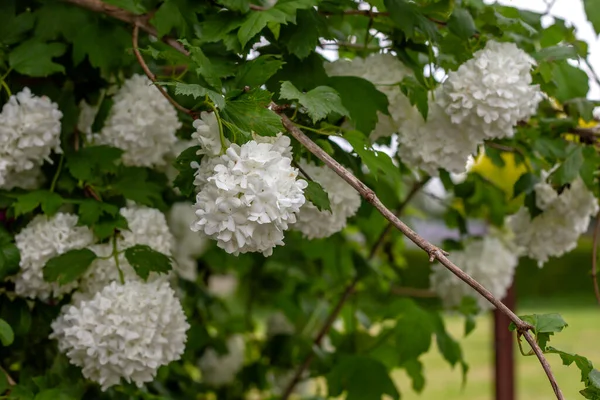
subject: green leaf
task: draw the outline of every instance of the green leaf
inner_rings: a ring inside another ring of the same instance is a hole
[[[146,245],[136,245],[125,250],[125,256],[138,275],[145,281],[147,280],[150,273],[154,272],[167,274],[171,269],[171,261],[169,257],[164,254],[154,250]]]
[[[103,0],[105,3],[113,5],[131,12],[137,14],[144,14],[147,10],[143,5],[141,0]]]
[[[172,165],[179,171],[178,175],[175,179],[173,185],[178,188],[183,196],[188,197],[192,196],[195,192],[194,179],[196,169],[192,168],[191,163],[194,162],[200,163],[201,159],[196,153],[200,148],[200,146],[193,146],[181,152]]]
[[[518,180],[515,183],[513,189],[513,198],[519,197],[518,196],[523,193],[528,194],[534,190],[534,186],[539,182],[539,178],[533,174],[528,172],[520,176]]]
[[[211,101],[220,109],[225,108],[225,101],[222,95],[210,89],[205,88],[197,84],[190,84],[178,82],[156,82],[156,84],[166,86],[174,86],[176,95],[192,96],[194,99],[201,98],[208,96]]]
[[[3,346],[8,346],[12,344],[14,340],[14,333],[11,327],[7,322],[2,319],[0,319],[0,342],[1,342]]]
[[[568,154],[566,159],[560,166],[552,175],[552,181],[556,183],[557,185],[562,186],[573,181],[579,174],[582,167],[584,163],[584,159],[582,150],[582,146],[575,146],[572,151]]]
[[[241,25],[237,35],[242,47],[246,46],[249,40],[265,28],[269,22],[273,22],[282,24],[286,24],[289,22],[296,23],[296,11],[299,9],[308,9],[317,5],[317,0],[280,0],[272,7],[263,11],[253,11],[246,15],[245,21]]]
[[[3,373],[0,373],[0,393],[5,393],[10,387],[10,385],[8,381],[7,374]]]
[[[568,353],[549,346],[546,352],[553,354],[558,354],[561,358],[563,365],[568,366],[574,363],[581,372],[581,380],[587,387],[594,382],[590,382],[589,374],[594,370],[593,365],[591,361],[585,357],[577,354]],[[598,373],[596,372],[593,377],[596,378]]]
[[[582,179],[586,185],[590,190],[594,190],[595,172],[599,169],[600,165],[600,156],[597,152],[593,147],[586,146],[583,150],[584,163],[580,170],[580,175]]]
[[[91,250],[86,248],[81,249],[74,249],[52,258],[45,264],[43,271],[44,280],[48,282],[56,282],[62,285],[75,281],[85,273],[91,264],[98,256]]]
[[[587,74],[582,70],[572,66],[565,61],[559,61],[554,64],[552,69],[553,75],[553,79],[557,86],[555,96],[558,101],[562,103],[574,98],[585,98],[589,89],[589,79]]]
[[[119,213],[114,216],[107,216],[101,217],[99,221],[94,224],[92,228],[95,236],[99,240],[104,240],[108,238],[113,235],[116,230],[124,230],[128,229],[128,224],[126,219]]]
[[[428,112],[428,89],[418,82],[415,78],[411,76],[407,76],[398,84],[401,90],[409,99],[411,104],[416,106],[419,111],[425,120],[427,120]]]
[[[107,173],[115,173],[118,169],[117,163],[123,153],[123,150],[104,145],[98,146],[87,146],[76,152],[68,153],[66,159],[66,166],[73,177],[84,182],[94,182],[101,176]]]
[[[117,179],[112,185],[112,189],[126,198],[135,202],[152,207],[162,202],[162,191],[163,187],[157,182],[155,182],[149,178],[147,169],[139,167],[123,167]]]
[[[548,61],[550,62],[558,60],[574,59],[578,59],[578,54],[576,49],[574,46],[564,45],[553,46],[544,48],[535,53],[532,54],[533,58],[539,61]]]
[[[343,106],[338,93],[332,88],[325,86],[320,86],[305,93],[301,93],[291,82],[286,81],[281,84],[280,97],[289,100],[297,100],[301,105],[307,109],[307,113],[311,118],[313,123],[324,118],[333,111],[341,116],[348,115],[348,111]]]
[[[360,131],[346,131],[343,137],[351,144],[354,150],[376,179],[383,176],[398,185],[401,185],[401,176],[399,168],[394,165],[390,157],[384,152],[374,150],[369,141]]]
[[[5,243],[0,246],[0,281],[9,276],[19,272],[20,254],[18,249],[14,243]]]
[[[392,20],[404,33],[409,39],[414,37],[418,30],[431,39],[438,39],[440,35],[435,24],[425,16],[416,3],[406,0],[384,0],[384,3],[390,14]]]
[[[412,381],[412,387],[415,392],[420,393],[422,392],[425,386],[425,378],[423,374],[423,365],[418,359],[413,359],[403,364],[402,368],[403,367]]]
[[[218,0],[218,3],[221,4],[227,8],[234,11],[239,11],[243,13],[247,13],[250,9],[250,1],[248,0]]]
[[[600,10],[597,0],[583,0],[584,7],[587,17],[588,21],[590,21],[596,33],[596,34],[600,34]]]
[[[198,76],[203,77],[208,84],[217,90],[221,90],[222,86],[222,83],[219,76],[219,70],[214,66],[210,60],[204,53],[200,47],[190,45],[186,39],[181,40],[181,41],[189,51],[191,60],[196,67],[196,72]]]
[[[271,94],[264,90],[258,89],[254,89],[232,100],[228,101],[221,114],[224,121],[227,122],[226,127],[235,134],[240,133],[246,136],[250,136],[252,132],[262,136],[274,136],[283,130],[281,119],[276,113],[266,108],[269,104],[271,100]]]
[[[103,215],[113,216],[112,217],[116,216],[119,211],[118,207],[112,204],[100,202],[96,200],[92,199],[85,199],[80,203],[78,211],[79,221],[78,219],[79,224],[90,226],[92,226],[99,221],[102,216]]]
[[[261,86],[285,64],[279,57],[271,55],[261,55],[255,59],[245,63],[242,65],[235,78],[235,86],[241,88],[248,86],[251,88]]]
[[[319,40],[321,36],[326,36],[327,30],[327,23],[324,17],[318,13],[316,9],[309,9],[307,10],[299,10],[297,13],[297,23],[294,25],[289,24],[282,29],[280,40],[287,48],[290,53],[295,55],[300,59],[304,59],[317,48],[319,44]]]
[[[66,49],[65,45],[61,43],[47,43],[39,42],[35,38],[22,43],[10,52],[8,60],[10,67],[20,74],[36,77],[44,77],[59,72],[64,73],[64,67],[52,61],[53,58],[63,55]]]
[[[432,336],[434,332],[434,325],[429,313],[417,305],[412,300],[406,299],[396,301],[391,307],[395,314],[400,314],[395,327],[395,337],[398,350],[398,356],[402,364],[410,360],[416,359],[422,354],[427,352],[431,346]]]
[[[469,11],[465,9],[460,7],[456,7],[453,12],[448,22],[448,29],[457,36],[462,39],[468,39],[472,37],[477,31],[474,20]]]
[[[546,137],[538,137],[533,143],[533,149],[539,153],[542,157],[550,159],[555,158],[566,158],[566,144],[564,139],[560,138],[555,139],[551,139]]]
[[[150,22],[156,27],[159,38],[170,33],[175,28],[185,24],[185,20],[178,6],[174,1],[167,0],[161,4],[161,5],[155,13]]]
[[[316,206],[319,211],[331,211],[331,207],[330,202],[328,195],[321,186],[318,182],[314,181],[307,180],[308,185],[304,192],[306,199]]]
[[[53,388],[51,389],[46,389],[41,391],[35,396],[34,400],[78,400],[64,390],[60,388]]]
[[[584,98],[576,98],[570,100],[564,104],[565,108],[567,114],[576,120],[582,119],[587,122],[594,120],[593,112],[596,106],[597,106],[597,102],[591,101]]]
[[[560,332],[569,325],[564,320],[560,314],[553,313],[551,314],[536,314],[520,316],[522,320],[530,324],[534,327],[535,336],[542,350],[545,351],[547,344],[550,340],[550,337],[555,333]],[[511,323],[508,328],[512,331],[516,330],[514,323]]]
[[[378,119],[377,111],[388,115],[388,100],[386,95],[376,89],[372,83],[362,78],[349,76],[342,77],[331,77],[327,80],[326,85],[331,87],[337,91],[340,96],[343,105],[348,111],[351,120],[356,129],[368,135],[376,126]]]
[[[55,214],[63,203],[63,198],[58,194],[45,190],[36,190],[17,196],[13,206],[16,217],[30,212],[34,210],[40,205],[44,213],[51,216],[51,215]]]
[[[336,397],[341,395],[345,390],[347,393],[346,400],[380,400],[385,393],[394,399],[399,400],[400,395],[394,383],[391,379],[388,372],[382,363],[370,357],[362,355],[343,355],[338,361],[331,371],[326,377],[329,397]]]
[[[35,25],[35,18],[32,12],[28,11],[23,12],[17,15],[14,1],[5,1],[0,2],[0,43],[7,45],[17,43],[22,40],[24,36]]]

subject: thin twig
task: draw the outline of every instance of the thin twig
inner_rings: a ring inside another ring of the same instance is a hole
[[[600,305],[600,289],[598,284],[597,275],[597,252],[598,242],[600,230],[600,211],[596,216],[595,228],[593,235],[593,244],[592,265],[592,269],[591,273],[594,287],[595,296],[599,305]]]
[[[429,255],[430,262],[437,260],[454,274],[470,286],[491,303],[511,320],[516,326],[518,331],[524,335],[534,350],[552,385],[558,400],[565,400],[558,386],[547,362],[541,350],[535,341],[527,334],[527,330],[534,329],[531,325],[522,320],[484,287],[447,258],[447,253],[423,238],[410,228],[390,211],[379,199],[374,192],[317,145],[298,128],[292,122],[286,115],[281,114],[283,126],[289,131],[291,135],[335,172],[355,189],[401,232]]]
[[[149,23],[150,15],[140,16],[115,6],[105,3],[101,0],[63,0],[67,2],[89,10],[107,15],[132,25],[138,24],[140,29],[153,36],[159,38],[159,35],[156,29]],[[182,44],[175,39],[167,36],[162,37],[162,41],[181,53],[189,57],[189,53]]]
[[[138,45],[138,41],[140,25],[138,22],[134,22],[132,37],[133,51],[138,62],[144,71],[146,75],[155,85],[154,85],[169,102],[177,109],[182,112],[192,116],[196,116],[194,112],[182,106],[170,96],[162,86],[156,84],[156,76],[152,73],[147,65],[144,60],[139,50]]]
[[[327,334],[338,316],[344,305],[354,292],[360,278],[357,275],[347,286],[333,309],[328,316],[325,322],[313,340],[313,347],[320,347],[323,339]],[[282,396],[282,400],[286,400],[291,394],[303,375],[304,371],[309,367],[313,360],[315,353],[311,351],[296,370],[292,378],[285,389]],[[415,183],[401,204],[397,208],[396,213],[401,214],[409,203],[423,186],[430,180],[428,176]],[[379,236],[374,243],[368,257],[368,261],[373,258],[383,243],[386,236],[393,226],[390,222]]]
[[[10,375],[4,368],[0,366],[0,369],[2,373],[4,373],[7,379],[8,384],[11,386],[17,385],[16,384],[16,383],[12,377]]]

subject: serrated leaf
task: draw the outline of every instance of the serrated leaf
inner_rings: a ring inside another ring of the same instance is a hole
[[[428,92],[427,88],[420,84],[415,78],[411,76],[407,76],[398,84],[402,92],[408,97],[411,105],[415,105],[425,120],[427,120],[429,106],[428,103]]]
[[[573,181],[579,174],[580,170],[584,163],[584,159],[582,149],[583,148],[579,146],[575,146],[567,156],[565,160],[560,166],[552,175],[552,181],[556,183],[557,185],[562,186]]]
[[[8,346],[12,344],[14,340],[14,333],[11,327],[7,322],[2,319],[0,319],[0,342],[1,342],[3,346]]]
[[[581,372],[581,381],[585,383],[588,387],[590,383],[589,378],[590,373],[594,370],[593,365],[591,361],[585,357],[577,354],[567,353],[552,347],[548,347],[547,353],[558,354],[561,358],[563,365],[568,366],[574,363]]]
[[[412,382],[412,386],[413,390],[417,393],[421,393],[425,386],[425,378],[423,372],[423,365],[418,359],[413,359],[403,364],[402,366],[406,371]]]
[[[565,110],[569,116],[576,120],[583,119],[583,121],[588,122],[594,120],[593,112],[596,107],[599,103],[583,98],[576,98],[570,100],[564,104]]]
[[[584,9],[588,20],[592,25],[596,33],[596,34],[600,34],[600,10],[597,0],[583,0]]]
[[[338,93],[332,88],[325,86],[320,86],[305,93],[300,92],[291,82],[286,81],[282,83],[280,91],[280,97],[289,100],[297,100],[301,105],[307,109],[307,113],[312,118],[313,123],[324,118],[329,114],[334,112],[342,116],[350,115],[343,105]]]
[[[386,153],[379,151],[373,149],[368,139],[359,131],[346,131],[343,137],[351,144],[354,150],[376,179],[380,177],[384,177],[399,185],[401,184],[401,175],[398,167],[396,167],[391,159]]]
[[[190,84],[178,82],[156,82],[156,84],[164,86],[174,86],[176,95],[192,96],[195,99],[204,97],[208,96],[211,101],[220,109],[225,108],[225,100],[223,96],[216,92],[210,89],[205,88],[197,84]]]
[[[385,366],[379,361],[364,355],[343,355],[339,359],[331,371],[326,377],[329,397],[336,397],[341,395],[345,390],[347,394],[346,400],[376,400],[381,399],[383,395],[387,394],[394,399],[399,400],[400,395]]]
[[[193,63],[192,66],[196,66],[196,71],[199,76],[203,77],[208,84],[217,90],[221,90],[222,84],[219,76],[219,71],[213,65],[211,61],[204,53],[200,47],[191,45],[187,40],[180,40],[189,51],[190,53],[190,57]]]
[[[64,67],[56,63],[51,59],[63,55],[66,50],[66,46],[61,43],[47,43],[39,42],[35,38],[22,43],[10,52],[8,59],[10,67],[20,74],[35,77],[44,77],[59,72],[64,74]]]
[[[456,7],[453,12],[448,22],[448,29],[457,36],[462,39],[468,39],[472,37],[476,32],[476,28],[475,23],[472,16],[469,11],[465,9],[460,7]]]
[[[248,86],[251,88],[261,86],[285,64],[279,57],[271,55],[261,55],[255,59],[245,63],[242,65],[235,78],[235,86],[241,88]]]
[[[304,194],[306,199],[316,206],[319,211],[331,211],[331,207],[330,202],[328,195],[321,186],[318,182],[314,181],[307,180],[308,186],[304,190]]]
[[[36,190],[20,195],[18,195],[12,205],[16,217],[30,212],[34,210],[40,205],[45,214],[52,215],[57,211],[63,203],[63,200],[61,196],[47,190]]]
[[[545,137],[538,137],[533,143],[533,149],[539,153],[542,157],[551,159],[554,158],[562,158],[566,157],[565,143],[564,139],[560,138],[556,139],[552,139]]]
[[[124,230],[128,229],[128,224],[126,219],[119,213],[114,216],[105,216],[100,218],[100,220],[93,225],[92,229],[96,238],[99,240],[103,240],[108,238],[114,234],[115,230]]]
[[[196,169],[192,168],[191,163],[195,162],[199,164],[201,160],[201,156],[197,155],[197,152],[200,148],[200,146],[193,146],[181,152],[173,163],[173,165],[179,173],[175,179],[173,185],[178,188],[183,196],[189,197],[195,192],[194,177]]]
[[[318,47],[320,37],[326,35],[328,27],[326,19],[314,9],[298,10],[297,15],[297,22],[295,25],[289,24],[285,25],[281,30],[280,42],[284,43],[290,53],[295,55],[300,59],[304,59]]]
[[[121,169],[118,177],[112,185],[112,189],[126,198],[140,204],[151,206],[159,205],[162,200],[162,186],[156,182],[149,179],[148,172],[145,168],[137,167],[125,167]]]
[[[106,214],[114,217],[119,212],[119,208],[112,204],[100,202],[96,200],[92,199],[85,199],[79,204],[78,215],[79,219],[78,222],[83,225],[91,226],[98,222],[101,216]]]
[[[434,330],[434,325],[429,313],[417,305],[410,299],[396,301],[391,307],[395,314],[400,314],[395,329],[395,338],[398,351],[398,356],[401,363],[416,359],[422,354],[428,351],[430,347]]]
[[[92,66],[99,69],[102,75],[108,79],[111,73],[121,66],[122,66],[127,56],[126,49],[131,48],[131,33],[127,30],[120,26],[112,24],[105,24],[101,20],[95,19],[83,25],[76,33],[72,40],[73,44],[72,53],[73,64],[78,65],[87,57]]]
[[[404,33],[409,39],[415,36],[417,30],[419,30],[429,38],[436,39],[440,37],[440,35],[435,24],[425,16],[416,3],[406,0],[384,0],[385,7],[388,9],[391,18],[394,22]]]
[[[35,23],[35,18],[32,12],[28,10],[16,15],[15,1],[5,1],[0,2],[0,43],[8,46],[9,45],[19,42],[30,29],[32,29]]]
[[[139,276],[145,281],[147,280],[150,273],[154,272],[167,274],[171,269],[171,259],[164,254],[154,250],[146,245],[136,245],[125,250],[125,256],[127,260],[131,265]]]
[[[163,2],[155,13],[150,22],[156,27],[159,37],[166,35],[173,29],[186,23],[185,20],[178,7],[174,1],[166,0],[168,1]]]
[[[576,49],[574,46],[564,45],[557,45],[544,48],[535,53],[531,54],[533,58],[538,61],[542,61],[542,60],[551,62],[553,61],[571,59],[578,59],[578,54]]]
[[[527,172],[519,177],[519,178],[515,183],[513,189],[513,193],[512,197],[514,198],[518,197],[521,193],[529,194],[534,190],[534,186],[539,182],[539,178],[531,173]]]
[[[560,61],[553,64],[552,72],[553,80],[557,87],[554,96],[561,104],[573,98],[585,98],[589,89],[589,79],[587,73],[580,69],[572,66],[565,61]]]
[[[98,177],[107,173],[115,173],[118,168],[118,162],[124,150],[104,145],[99,146],[87,146],[78,151],[67,154],[66,161],[66,167],[74,178],[86,182],[97,180]]]
[[[228,101],[221,114],[224,121],[229,123],[224,126],[235,133],[240,133],[246,136],[250,136],[252,132],[262,136],[274,136],[283,130],[281,119],[276,113],[266,108],[269,104],[271,100],[271,94],[264,90],[258,89],[254,89],[232,100]]]
[[[41,203],[41,207],[44,214],[51,216],[55,214],[63,204],[64,200],[61,196],[56,193],[52,192],[47,192],[44,197]]]
[[[349,76],[331,77],[327,80],[326,85],[331,87],[337,91],[340,96],[343,105],[348,111],[351,120],[355,128],[363,133],[368,134],[375,128],[378,120],[378,111],[384,114],[389,114],[388,109],[388,99],[386,95],[381,92],[370,82],[362,78]]]
[[[91,264],[98,256],[90,249],[85,248],[83,249],[74,249],[52,258],[46,263],[43,269],[43,276],[45,281],[50,282],[56,282],[61,285],[63,285],[75,281],[85,273]]]
[[[0,248],[0,280],[2,280],[8,276],[15,274],[19,271],[20,265],[20,254],[18,249],[14,243],[4,243]]]

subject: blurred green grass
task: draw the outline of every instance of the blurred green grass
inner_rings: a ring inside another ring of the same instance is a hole
[[[448,316],[446,320],[449,331],[460,340],[469,368],[465,388],[461,384],[461,370],[457,367],[452,369],[441,357],[435,346],[422,358],[427,383],[423,392],[418,394],[411,390],[409,379],[403,371],[395,371],[393,376],[402,392],[403,400],[432,399],[455,400],[493,400],[493,319],[491,313],[478,318],[477,327],[468,337],[462,339],[464,323],[463,319],[457,316]],[[527,301],[519,307],[518,314],[523,314],[560,312],[569,325],[564,331],[552,337],[550,344],[564,351],[581,354],[589,358],[596,367],[600,366],[600,308],[589,302],[585,305],[570,299],[561,304],[559,300],[554,300],[551,305],[541,303],[542,301]],[[551,400],[555,397],[547,379],[536,357],[523,357],[515,348],[517,400]],[[582,387],[579,370],[573,365],[569,367],[563,366],[558,355],[548,355],[549,362],[566,399],[584,399],[578,392]]]

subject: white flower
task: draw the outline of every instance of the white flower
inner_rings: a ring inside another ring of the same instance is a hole
[[[121,251],[136,245],[145,245],[168,256],[172,255],[172,247],[174,243],[174,239],[168,227],[164,214],[156,209],[140,206],[122,207],[120,213],[127,220],[129,230],[122,230],[117,241],[117,250]],[[84,295],[94,294],[112,282],[119,281],[119,269],[123,272],[125,281],[142,281],[123,254],[119,254],[119,268],[118,268],[114,257],[109,257],[113,252],[112,241],[107,244],[94,245],[90,248],[101,258],[96,259],[81,279],[80,286],[80,292]],[[165,281],[168,275],[151,272],[148,278],[150,282],[157,280]]]
[[[83,248],[91,244],[94,238],[92,232],[86,226],[76,226],[79,218],[74,214],[58,213],[50,218],[44,215],[38,215],[15,236],[15,243],[20,253],[20,272],[14,277],[16,294],[20,296],[45,300],[51,297],[57,297],[70,292],[77,287],[77,281],[62,286],[55,282],[45,282],[43,276],[43,268],[50,259],[71,250]]]
[[[353,189],[350,185],[329,168],[325,166],[318,166],[308,163],[303,160],[300,164],[301,169],[306,172],[311,179],[320,184],[328,195],[331,207],[331,211],[320,211],[312,203],[307,201],[302,207],[297,216],[297,221],[292,228],[301,231],[306,238],[310,239],[327,237],[342,230],[346,225],[347,219],[355,215],[361,203],[361,198],[357,191]]]
[[[273,144],[250,141],[241,146],[233,143],[219,159],[219,163],[215,166],[213,175],[209,177],[197,196],[195,208],[198,219],[192,226],[192,230],[202,232],[207,236],[217,240],[217,245],[229,253],[237,255],[248,252],[261,252],[266,256],[271,255],[274,247],[283,244],[284,231],[292,224],[296,222],[296,214],[305,201],[303,190],[307,184],[305,180],[297,180],[298,170],[291,166],[291,159],[283,156],[281,152],[273,149],[280,147]],[[285,140],[289,148],[289,138],[283,136],[280,140]]]
[[[58,340],[59,349],[66,354],[71,363],[82,368],[83,376],[100,384],[103,390],[120,383],[122,378],[141,387],[144,383],[152,381],[160,367],[180,358],[185,348],[186,332],[189,327],[182,308],[173,291],[166,282],[145,283],[134,281],[130,281],[122,285],[114,282],[95,294],[90,300],[83,300],[77,306],[71,305],[64,306],[59,316],[52,324],[53,332],[50,337]]]
[[[518,256],[512,244],[502,237],[492,236],[488,236],[468,242],[463,250],[452,252],[449,258],[460,268],[481,284],[497,298],[503,299],[512,282],[515,269],[518,263]],[[481,312],[493,308],[491,304],[468,285],[457,277],[443,266],[436,263],[432,268],[432,273],[430,277],[430,283],[432,288],[442,300],[446,308],[453,308],[459,306],[464,297],[473,297],[477,302]]]
[[[21,186],[15,183],[21,173],[28,173],[42,165],[44,161],[49,161],[51,152],[61,153],[60,142],[61,123],[62,114],[57,104],[52,102],[46,96],[39,97],[32,94],[29,88],[25,87],[22,91],[10,97],[7,103],[3,107],[0,116],[0,188]]]
[[[208,246],[208,242],[205,236],[198,232],[194,232],[190,229],[190,225],[195,221],[196,217],[192,202],[180,202],[172,205],[167,218],[168,224],[175,239],[175,246],[173,252],[176,262],[174,268],[180,277],[191,281],[195,281],[197,277],[197,264],[196,260],[200,257]]]
[[[192,134],[192,138],[196,140],[201,147],[197,154],[212,157],[216,157],[222,154],[222,147],[220,133],[217,119],[214,113],[210,113],[202,112],[200,118],[193,121],[193,126],[196,130],[196,132]],[[225,138],[225,145],[229,146],[230,142]]]
[[[550,185],[544,182],[535,185],[536,204],[543,212],[532,219],[528,209],[523,207],[515,214],[508,218],[508,224],[516,234],[516,242],[523,247],[525,255],[538,261],[540,268],[551,257],[557,257],[574,249],[580,236],[587,230],[591,217],[598,212],[598,202],[587,188],[581,179],[578,178],[570,184],[570,188],[565,188],[561,194],[556,193]]]
[[[80,112],[77,124],[77,128],[79,132],[85,134],[88,139],[91,139],[92,131],[92,126],[96,117],[98,111],[98,107],[96,106],[89,105],[85,100],[81,100],[79,104]]]
[[[440,103],[453,122],[472,132],[483,139],[494,138],[513,137],[513,128],[521,120],[527,119],[535,113],[542,96],[538,85],[532,85],[531,68],[535,62],[528,54],[521,50],[513,43],[500,43],[490,40],[483,49],[476,52],[473,58],[460,66],[457,71],[449,72],[448,77],[443,86],[442,94],[438,99]]]
[[[456,173],[464,172],[469,156],[476,152],[479,143],[473,140],[461,126],[451,123],[449,118],[435,102],[429,101],[428,121],[425,121],[419,111],[415,107],[401,124],[398,136],[399,143],[398,152],[399,158],[410,167],[419,168],[431,175],[437,176],[439,168]]]
[[[4,183],[0,187],[6,190],[10,190],[14,188],[19,188],[27,190],[31,190],[40,188],[45,181],[45,178],[41,169],[41,167],[37,166],[32,169],[27,170],[19,172],[10,172],[4,176]]]
[[[95,143],[111,145],[124,151],[122,158],[125,165],[148,167],[161,166],[165,164],[165,155],[169,153],[176,140],[175,132],[181,127],[176,110],[146,76],[134,75],[128,79],[113,98],[114,103],[104,126],[99,135],[95,136]]]
[[[412,108],[409,100],[402,92],[397,84],[402,81],[405,77],[412,75],[412,71],[408,68],[394,56],[388,53],[386,54],[373,54],[365,59],[358,57],[351,60],[341,59],[331,63],[326,63],[324,66],[329,76],[355,76],[363,78],[371,82],[382,92],[388,97],[389,107],[388,105],[389,116],[378,111],[378,123],[370,136],[372,140],[382,137],[389,136],[397,132],[400,122],[406,118],[406,114]]]
[[[207,284],[207,291],[213,296],[223,299],[229,297],[234,294],[237,289],[238,284],[238,280],[236,276],[232,274],[214,274],[209,276]]]
[[[230,337],[227,341],[227,354],[220,354],[212,348],[207,348],[198,363],[201,372],[203,381],[212,386],[222,386],[232,382],[235,378],[235,376],[243,367],[245,355],[245,344],[243,336],[238,334]]]
[[[267,337],[272,337],[278,335],[293,335],[295,331],[295,327],[283,313],[278,311],[274,313],[269,316],[266,323],[267,327],[266,331]]]

